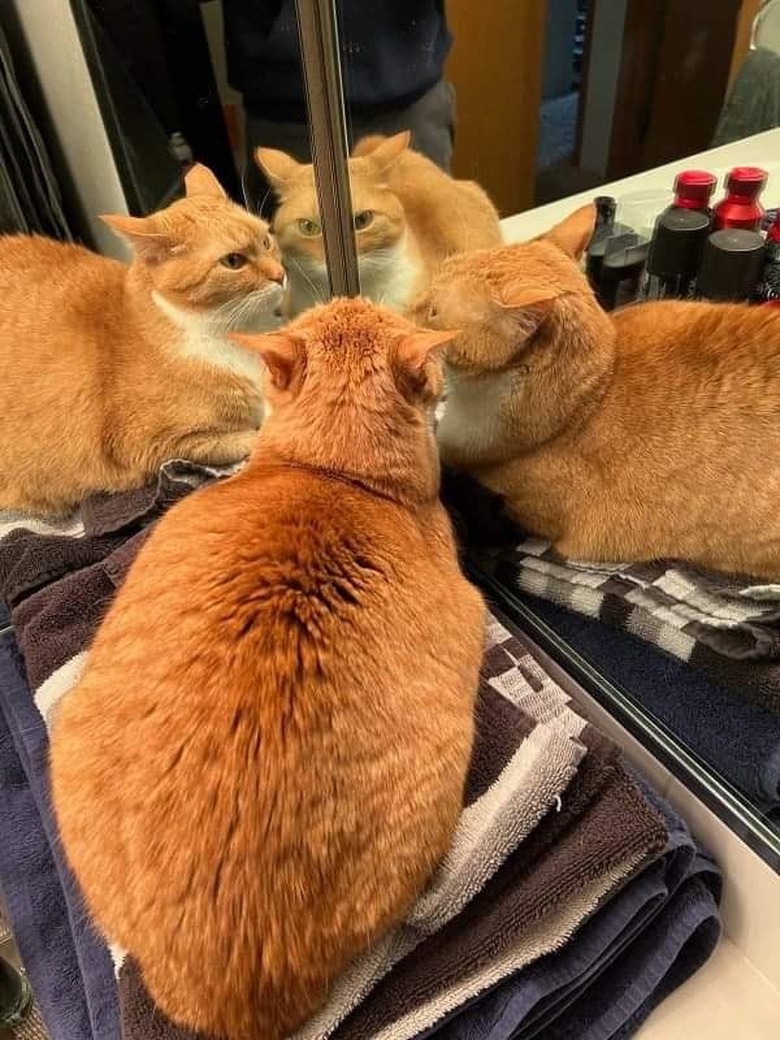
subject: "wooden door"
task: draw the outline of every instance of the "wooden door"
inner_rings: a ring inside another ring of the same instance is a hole
[[[454,41],[447,72],[457,92],[457,120],[454,162],[455,176],[477,180],[487,190],[502,215],[507,216],[533,206],[541,88],[546,0],[455,0],[448,0],[446,10]]]
[[[709,148],[732,75],[747,46],[747,38],[756,0],[712,0],[704,6],[682,0],[623,0],[624,17],[620,65],[615,87],[608,152],[604,172],[609,180],[633,174]],[[611,0],[592,0],[592,9],[610,4]]]

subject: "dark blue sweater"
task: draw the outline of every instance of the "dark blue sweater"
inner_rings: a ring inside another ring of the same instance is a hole
[[[343,77],[348,113],[363,118],[413,103],[442,78],[444,65],[451,43],[444,10],[444,0],[340,0],[338,5]],[[306,110],[294,0],[223,0],[228,75],[232,86],[244,94],[244,104],[249,114],[278,121],[306,122]]]

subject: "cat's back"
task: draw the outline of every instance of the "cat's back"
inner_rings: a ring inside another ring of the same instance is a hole
[[[747,377],[751,370],[765,377],[780,379],[780,308],[732,304],[678,301],[658,301],[636,305],[614,313],[613,320],[617,335],[617,364],[629,374],[633,371],[643,375],[649,371],[664,368],[671,373],[676,371],[695,379],[696,374],[725,375],[731,371]]]
[[[107,306],[112,294],[120,290],[126,267],[117,261],[103,257],[81,246],[57,241],[42,236],[13,235],[0,237],[0,326],[5,332],[39,330],[43,336],[54,317],[61,338],[64,329],[91,319],[104,321]]]
[[[194,494],[165,514],[137,558],[91,649],[86,674],[61,707],[53,733],[53,789],[64,844],[93,912],[108,934],[138,956],[153,997],[174,1017],[227,1036],[286,1037],[323,1002],[331,982],[369,942],[402,917],[448,845],[460,809],[473,732],[473,711],[483,634],[484,608],[478,593],[461,576],[447,535],[401,508],[340,481],[287,467],[246,473]],[[167,835],[165,844],[148,842],[155,831]],[[236,964],[232,975],[215,966]]]
[[[12,287],[24,278],[46,277],[45,290],[51,291],[77,284],[84,278],[96,281],[101,280],[110,283],[122,278],[125,268],[120,262],[100,255],[82,246],[63,242],[37,235],[0,235],[0,282],[5,290]],[[35,291],[38,285],[29,285],[26,289]],[[83,289],[88,289],[90,285],[81,283]]]
[[[205,594],[215,571],[233,572],[236,559],[242,562],[242,576],[228,590],[236,604],[262,586],[268,591],[252,606],[271,623],[298,625],[297,616],[282,609],[296,599],[309,610],[323,610],[319,630],[324,639],[344,621],[344,612],[352,614],[349,625],[370,628],[382,612],[395,615],[407,609],[407,600],[419,603],[443,593],[454,575],[460,575],[445,514],[438,503],[424,519],[402,506],[340,479],[290,467],[253,468],[251,473],[244,473],[184,501],[161,522],[140,564],[145,580],[165,585],[164,568],[191,571],[189,589],[201,584]],[[179,588],[169,590],[174,597],[182,595]]]
[[[660,301],[631,306],[612,315],[617,336],[615,364],[606,396],[588,427],[590,438],[610,452],[612,444],[635,442],[641,454],[663,451],[667,456],[673,449],[683,457],[708,459],[707,465],[752,454],[756,461],[780,456],[780,312],[774,308],[686,301]]]
[[[423,246],[428,246],[437,263],[454,253],[498,245],[502,240],[498,215],[486,192],[476,182],[455,179],[444,172],[423,155],[408,149],[388,172],[389,185],[403,204],[411,229]]]

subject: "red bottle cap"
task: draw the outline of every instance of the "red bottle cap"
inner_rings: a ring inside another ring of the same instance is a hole
[[[733,167],[726,179],[726,197],[719,202],[714,211],[714,225],[716,229],[734,228],[748,230],[759,229],[764,212],[759,200],[759,196],[768,178],[767,172],[759,167]]]
[[[730,172],[726,180],[726,188],[729,194],[752,198],[758,195],[765,185],[768,176],[765,170],[755,167],[735,167]]]
[[[716,186],[717,178],[711,173],[701,170],[687,170],[682,172],[674,179],[675,207],[694,209],[706,209]]]
[[[766,237],[767,241],[775,243],[780,242],[780,212],[777,212],[774,218],[766,233]]]

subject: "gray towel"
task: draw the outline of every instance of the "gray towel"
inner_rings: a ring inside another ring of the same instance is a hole
[[[761,47],[749,52],[740,69],[722,109],[712,143],[713,147],[724,145],[767,130],[780,126],[780,56]]]

